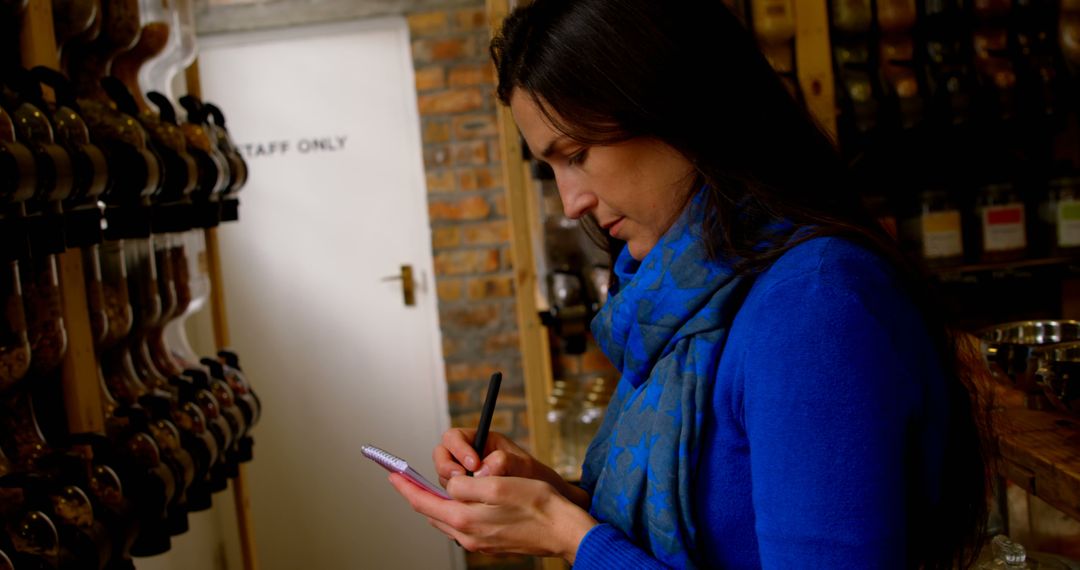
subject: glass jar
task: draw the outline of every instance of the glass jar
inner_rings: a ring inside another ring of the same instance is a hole
[[[997,114],[1003,118],[1011,118],[1015,112],[1015,92],[1017,85],[1017,74],[1012,61],[1008,56],[1009,44],[1009,33],[1005,27],[980,27],[973,34],[975,68],[979,74],[985,87],[993,93],[993,103]]]
[[[1059,178],[1050,182],[1047,206],[1042,217],[1051,230],[1051,248],[1053,253],[1063,255],[1080,253],[1080,177],[1073,178]]]
[[[991,542],[991,549],[983,548],[984,554],[979,558],[983,561],[976,566],[976,570],[1066,570],[1072,566],[1063,559],[1055,556],[1043,554],[1035,555],[1029,554],[1021,544],[1013,541],[1004,535],[996,535]],[[985,560],[988,554],[993,557],[989,560]]]
[[[126,345],[134,327],[134,310],[131,303],[125,246],[123,240],[108,240],[102,243],[101,254],[101,264],[106,311],[109,331],[103,344],[100,361],[110,397],[118,401],[121,407],[137,406],[142,396],[146,394],[146,388],[138,379]]]
[[[147,389],[146,394],[156,402],[150,411],[152,419],[147,427],[161,449],[163,458],[176,475],[177,489],[169,508],[169,523],[172,533],[186,532],[188,524],[186,500],[186,491],[197,478],[197,456],[206,451],[200,447],[190,447],[194,441],[206,441],[210,436],[204,430],[205,419],[195,406],[182,406],[178,400],[176,390],[150,363],[145,347],[146,336],[158,322],[162,313],[162,301],[159,293],[158,276],[152,237],[125,239],[124,248],[128,272],[128,280],[134,323],[126,345],[122,349],[121,367],[116,373],[126,376],[129,382],[142,382]],[[180,430],[174,422],[175,412],[198,419],[188,429]]]
[[[993,184],[983,187],[979,192],[976,206],[981,238],[981,259],[985,262],[1011,261],[1023,258],[1027,254],[1028,242],[1026,223],[1025,205],[1012,184]]]
[[[762,51],[773,68],[779,73],[783,74],[790,73],[794,68],[794,58],[793,41],[796,29],[795,24],[794,5],[791,0],[752,0],[752,25]]]
[[[100,249],[100,268],[107,330],[102,343],[102,348],[109,349],[125,339],[132,329],[134,319],[130,303],[127,276],[127,267],[124,251],[123,241],[111,240],[103,243]]]
[[[15,552],[43,565],[42,567],[51,568],[59,567],[61,547],[58,530],[52,520],[44,512],[36,511],[24,511],[8,525],[8,536]]]
[[[67,348],[67,335],[64,322],[62,298],[56,262],[56,256],[51,254],[39,254],[21,264],[22,282],[26,307],[27,325],[31,350],[31,367],[34,373],[42,375],[48,374],[60,366]]]
[[[1008,16],[1012,7],[1012,0],[974,0],[973,5],[973,11],[977,18],[984,19],[994,19]]]
[[[919,208],[915,216],[905,220],[903,233],[906,240],[914,245],[922,259],[930,266],[952,265],[962,262],[964,254],[961,211],[956,205],[949,193],[941,190],[928,190],[921,193]]]
[[[3,304],[4,312],[3,319],[0,323],[0,392],[6,391],[23,378],[30,368],[30,347],[24,303],[19,276],[18,263],[13,260],[0,263],[0,300]]]
[[[188,338],[185,323],[189,317],[203,309],[209,300],[210,292],[209,263],[206,248],[204,231],[199,229],[186,232],[181,239],[183,247],[177,253],[174,266],[174,272],[177,276],[178,290],[178,305],[182,297],[188,299],[180,316],[166,325],[164,338],[169,351],[179,366],[185,368],[199,367],[200,357],[193,349]]]
[[[108,333],[108,322],[101,271],[100,248],[99,244],[91,244],[81,248],[84,272],[84,282],[87,294],[87,303],[91,335],[96,350],[104,341]]]
[[[577,444],[580,439],[576,431],[577,427],[578,404],[575,400],[575,395],[571,388],[572,384],[565,381],[557,380],[548,401],[547,421],[552,438],[552,466],[557,473],[565,479],[574,480],[580,476],[581,461],[577,451]]]
[[[831,18],[833,30],[840,33],[858,35],[870,33],[872,21],[871,0],[831,0]]]
[[[579,462],[583,461],[589,446],[595,437],[601,425],[614,389],[615,383],[602,376],[598,376],[589,382],[577,421],[578,452]]]
[[[1080,8],[1072,12],[1067,12],[1063,9],[1059,26],[1059,39],[1061,52],[1063,57],[1066,61],[1074,74],[1080,74]]]
[[[159,292],[163,302],[162,318],[150,332],[147,341],[153,365],[164,374],[175,377],[182,373],[183,369],[173,357],[164,339],[164,330],[171,322],[184,315],[191,302],[191,292],[188,282],[188,271],[182,234],[166,234],[155,237],[155,253],[159,276]]]
[[[915,0],[878,0],[877,7],[877,18],[880,29],[886,33],[901,33],[909,31],[916,24],[916,11]]]
[[[795,23],[794,6],[792,0],[753,0],[751,9],[753,29],[760,41],[764,44],[788,42],[795,37]]]

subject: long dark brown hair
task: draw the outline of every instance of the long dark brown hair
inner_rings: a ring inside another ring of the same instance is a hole
[[[531,96],[556,130],[585,145],[608,145],[644,136],[660,139],[690,159],[707,191],[706,243],[714,257],[738,261],[737,271],[760,272],[796,244],[820,236],[840,236],[865,246],[890,261],[919,308],[947,373],[950,411],[940,501],[931,505],[911,491],[908,503],[908,566],[930,569],[970,566],[977,554],[987,520],[988,475],[984,447],[972,401],[969,367],[958,359],[953,339],[918,270],[865,210],[836,146],[788,91],[760,51],[752,34],[719,0],[537,0],[511,13],[490,46],[497,70],[499,99],[507,106],[515,89]],[[792,222],[800,237],[770,231],[780,221]],[[908,469],[917,474],[922,454],[911,452]],[[622,243],[609,243],[613,255]]]

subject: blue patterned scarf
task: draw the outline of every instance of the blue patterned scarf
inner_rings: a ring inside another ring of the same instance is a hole
[[[623,374],[598,433],[587,452],[583,468],[582,487],[592,493],[591,515],[620,529],[639,546],[667,565],[682,568],[698,567],[693,488],[705,412],[710,407],[717,368],[730,324],[753,278],[734,275],[728,266],[710,259],[699,236],[704,215],[703,193],[698,193],[675,223],[639,264],[624,247],[616,263],[617,291],[592,322],[592,331],[604,353]]]

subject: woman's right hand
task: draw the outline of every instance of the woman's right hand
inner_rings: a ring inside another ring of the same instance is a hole
[[[504,435],[489,431],[483,459],[479,457],[472,445],[476,433],[475,429],[452,428],[445,432],[441,442],[433,449],[433,460],[440,483],[445,487],[449,479],[457,475],[464,475],[467,468],[477,477],[494,476],[506,476],[526,478],[547,482],[563,495],[587,511],[590,501],[588,495],[579,487],[569,484],[551,468],[537,460]]]

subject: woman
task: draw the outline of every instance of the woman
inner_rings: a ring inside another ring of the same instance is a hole
[[[866,216],[832,145],[788,93],[742,25],[716,0],[538,0],[510,15],[492,46],[502,103],[509,105],[532,154],[552,165],[567,217],[589,219],[612,240],[615,277],[608,302],[592,324],[594,336],[623,375],[599,433],[587,452],[581,486],[572,486],[506,439],[494,434],[482,459],[471,449],[471,430],[450,430],[433,452],[436,470],[454,501],[438,500],[393,475],[393,485],[429,522],[469,550],[561,556],[579,568],[950,568],[971,561],[986,513],[986,474],[967,390],[943,325],[924,297],[918,274],[906,265],[892,241]]]

